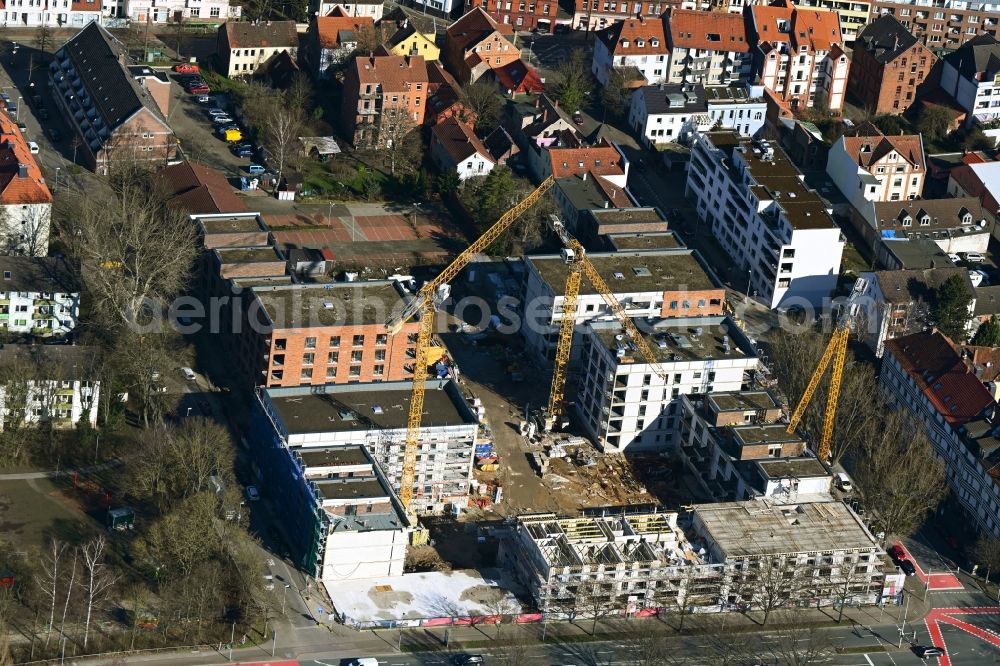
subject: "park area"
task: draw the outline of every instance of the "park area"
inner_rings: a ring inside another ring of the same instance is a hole
[[[0,543],[16,544],[15,556],[29,557],[32,549],[41,550],[50,536],[63,540],[79,541],[83,535],[96,530],[96,525],[90,521],[84,510],[84,505],[47,478],[10,479],[6,478],[0,480]]]

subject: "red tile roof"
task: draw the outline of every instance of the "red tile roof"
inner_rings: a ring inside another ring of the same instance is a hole
[[[353,32],[356,38],[363,29],[368,28],[374,29],[374,18],[367,16],[354,17],[349,15],[338,5],[328,16],[317,17],[314,24],[321,48],[340,48],[339,33],[345,30]]]
[[[545,92],[545,86],[535,69],[523,60],[519,59],[506,65],[492,70],[498,82],[505,91],[509,90],[519,94],[523,93],[527,94]]]
[[[555,148],[549,148],[552,174],[557,178],[588,173],[605,176],[626,174],[621,163],[621,156],[616,148],[607,144],[589,147]]]
[[[514,35],[513,28],[508,24],[500,24],[488,14],[480,6],[474,8],[459,19],[448,28],[446,38],[449,44],[462,50],[466,50],[485,37],[495,31],[510,38]]]
[[[949,338],[936,330],[930,330],[886,341],[886,349],[897,361],[941,415],[952,425],[960,425],[980,417],[986,409],[995,403],[991,394],[964,361]]]
[[[844,135],[844,146],[847,153],[860,167],[867,168],[894,150],[912,164],[925,168],[925,161],[921,135],[899,135],[885,136],[874,124],[865,121]]]
[[[667,22],[670,38],[670,45],[675,48],[696,49],[707,49],[726,52],[748,52],[750,47],[744,17],[740,14],[680,9],[672,9]]]
[[[987,188],[975,171],[968,164],[955,167],[950,171],[949,176],[952,179],[968,194],[980,198],[985,209],[991,211],[1000,210],[1000,203]]]
[[[470,127],[453,117],[450,117],[432,127],[432,133],[437,141],[448,154],[456,165],[468,158],[477,154],[490,162],[495,162],[490,152],[475,134]]]
[[[790,43],[796,52],[804,45],[808,46],[810,51],[822,50],[830,51],[835,43],[840,45],[843,41],[838,14],[832,11],[798,8],[792,6],[785,0],[771,5],[754,5],[750,9],[760,42],[781,43]],[[786,31],[779,31],[779,22],[785,22]]]
[[[409,85],[428,82],[428,71],[426,63],[422,56],[407,56],[385,55],[366,58],[355,58],[353,65],[356,69],[358,81],[362,84],[381,84],[383,92],[405,92],[409,90]]]
[[[610,27],[598,32],[597,36],[607,48],[609,52],[616,56],[627,55],[657,55],[669,53],[666,36],[666,30],[663,19],[657,18],[649,19],[639,17],[620,21]]]
[[[37,204],[52,203],[52,197],[39,168],[27,145],[27,141],[12,119],[5,113],[0,115],[0,204],[6,205],[19,204]],[[25,177],[20,177],[20,165],[26,166]]]
[[[159,174],[174,202],[194,214],[247,212],[247,208],[242,199],[236,195],[233,187],[221,172],[194,162],[184,162],[164,168]]]

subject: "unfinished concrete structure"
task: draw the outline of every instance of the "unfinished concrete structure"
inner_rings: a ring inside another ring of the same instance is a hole
[[[386,382],[375,384],[355,384],[259,389],[254,425],[254,438],[258,446],[300,449],[343,447],[364,445],[381,466],[394,490],[398,492],[402,467],[412,382]],[[413,508],[420,513],[440,513],[449,508],[465,508],[468,497],[475,446],[479,433],[479,422],[456,383],[450,380],[428,380],[426,389],[420,441],[415,474]]]

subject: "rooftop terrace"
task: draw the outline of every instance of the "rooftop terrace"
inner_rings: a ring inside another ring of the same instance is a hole
[[[587,253],[587,257],[611,290],[615,293],[656,292],[721,289],[720,284],[703,264],[692,249],[674,249],[648,252]],[[555,294],[563,294],[569,266],[559,256],[547,255],[526,258],[536,269]],[[597,294],[588,280],[583,279],[580,294]]]
[[[607,237],[618,251],[668,249],[684,247],[672,232],[660,232],[656,233],[610,234]]]
[[[362,447],[345,447],[339,446],[326,448],[301,448],[296,450],[306,467],[327,467],[352,466],[372,464]]]
[[[651,326],[644,322],[637,322],[637,326],[655,355],[658,362],[682,362],[712,359],[732,359],[747,358],[755,355],[753,349],[734,325],[726,317],[706,317],[687,319],[661,319]],[[621,326],[617,322],[600,321],[588,323],[588,330],[615,355],[620,348],[624,348],[624,355],[616,357],[619,364],[643,363],[647,362],[625,335],[623,339],[617,339],[622,333]]]
[[[772,409],[780,406],[771,394],[765,391],[743,391],[739,392],[712,393],[705,395],[708,402],[714,406],[716,412],[748,411],[762,409]]]

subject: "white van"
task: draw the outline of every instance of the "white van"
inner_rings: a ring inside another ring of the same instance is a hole
[[[837,473],[835,476],[835,485],[841,490],[845,492],[850,492],[854,489],[850,477],[845,473]]]
[[[351,660],[349,663],[350,666],[379,666],[379,662],[378,659],[371,657],[362,657]]]

